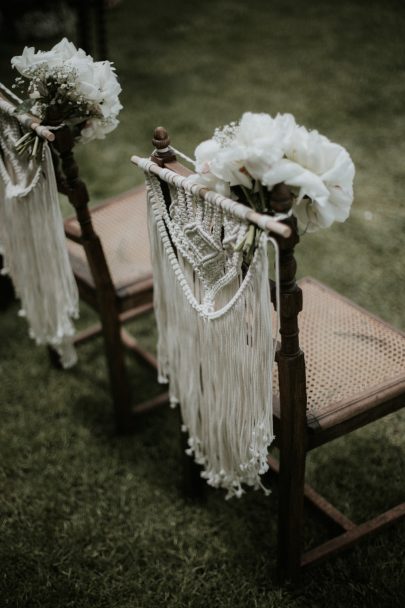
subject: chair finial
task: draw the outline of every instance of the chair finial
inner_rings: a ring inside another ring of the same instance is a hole
[[[164,127],[160,126],[155,128],[153,137],[152,142],[155,148],[152,158],[158,165],[163,167],[167,163],[176,161],[176,155],[170,147],[170,139],[167,131]]]
[[[152,142],[155,147],[158,151],[168,147],[170,144],[170,139],[168,135],[167,130],[163,127],[159,125],[154,131]]]

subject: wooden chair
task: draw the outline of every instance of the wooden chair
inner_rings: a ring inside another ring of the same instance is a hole
[[[135,339],[122,327],[123,323],[153,309],[153,287],[147,228],[145,187],[141,186],[112,198],[90,210],[88,190],[79,175],[79,169],[74,158],[74,136],[67,126],[60,127],[61,121],[56,113],[50,112],[45,121],[48,125],[59,126],[52,133],[48,131],[58,190],[67,196],[77,215],[64,221],[68,252],[81,299],[98,312],[101,322],[75,335],[74,344],[79,345],[98,335],[103,334],[117,429],[120,433],[133,430],[136,416],[144,413],[167,402],[167,394],[162,394],[146,402],[134,405],[131,395],[125,363],[125,350],[129,349],[148,365],[156,368],[156,361],[153,355],[141,348]],[[6,301],[11,297],[11,287],[5,280],[0,285]],[[60,367],[59,355],[49,347],[51,361],[54,366]],[[10,101],[0,93],[2,99],[12,106]],[[37,124],[37,119],[33,117],[31,126]]]
[[[302,567],[312,565],[349,547],[362,538],[375,533],[405,516],[405,502],[366,522],[356,525],[305,482],[306,455],[309,451],[397,410],[405,404],[405,335],[391,326],[317,281],[307,277],[297,284],[294,248],[299,242],[296,219],[292,217],[283,222],[292,229],[292,235],[287,239],[279,238],[280,257],[281,323],[280,331],[281,339],[277,354],[278,378],[274,384],[274,421],[279,460],[269,457],[270,468],[279,474],[278,567],[282,578],[296,579]],[[304,497],[340,529],[342,534],[302,555],[303,517]],[[152,158],[160,165],[184,175],[189,172],[177,162],[166,133],[161,128],[155,131],[154,144],[158,150]],[[186,456],[187,488],[190,495],[201,496],[206,485],[201,479],[199,468]],[[291,195],[286,185],[280,184],[273,189],[272,206],[274,211],[286,211],[292,207]],[[273,285],[272,300],[274,305],[276,300]]]
[[[79,175],[79,169],[74,158],[74,138],[69,128],[63,127],[55,131],[55,140],[52,144],[55,170],[59,191],[67,196],[77,215],[64,221],[69,255],[81,299],[97,311],[100,317],[100,323],[77,334],[74,341],[77,346],[98,335],[103,334],[116,422],[118,432],[130,432],[134,427],[136,417],[168,402],[166,392],[144,403],[134,404],[131,396],[125,362],[125,350],[129,349],[149,366],[156,368],[156,361],[154,356],[140,347],[135,338],[122,327],[123,323],[153,309],[153,287],[146,217],[146,203],[145,186],[141,186],[114,197],[89,210],[89,197],[85,184]],[[57,357],[51,351],[51,358],[57,366]],[[49,119],[48,125],[59,121]]]
[[[107,40],[106,15],[106,0],[71,0],[71,4],[76,11],[77,25],[77,31],[78,45],[89,54],[97,55],[98,59],[103,60],[108,57]],[[94,34],[95,44],[92,45],[92,33]]]

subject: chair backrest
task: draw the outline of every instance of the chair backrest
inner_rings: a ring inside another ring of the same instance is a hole
[[[65,125],[54,109],[50,108],[43,122],[54,129],[55,138],[51,145],[52,155],[58,189],[60,193],[66,196],[73,207],[80,227],[81,233],[77,240],[84,248],[89,266],[92,274],[96,290],[102,289],[110,291],[113,300],[114,287],[110,271],[100,239],[95,230],[89,208],[90,200],[87,187],[80,175],[79,168],[74,155],[75,139],[71,129]],[[73,240],[74,236],[70,233],[69,238]]]

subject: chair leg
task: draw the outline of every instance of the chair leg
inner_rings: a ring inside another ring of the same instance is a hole
[[[98,56],[99,60],[106,60],[108,56],[107,45],[106,17],[105,10],[105,0],[95,0],[94,4],[95,20],[97,34],[98,52]]]
[[[48,354],[50,363],[53,368],[59,370],[63,369],[60,356],[58,352],[53,348],[51,346],[47,346]]]
[[[204,499],[206,486],[205,480],[201,476],[202,468],[195,462],[193,458],[186,454],[186,450],[188,446],[187,441],[187,434],[182,433],[181,439],[182,457],[183,486],[183,490],[185,497],[196,501],[200,501]]]
[[[116,421],[117,430],[120,434],[131,432],[133,424],[133,417],[131,409],[131,398],[125,362],[125,358],[124,347],[121,340],[121,329],[119,321],[115,311],[111,311],[111,313],[101,313],[101,320],[103,328],[103,334],[112,395]]]
[[[297,580],[299,573],[302,547],[305,473],[306,445],[305,374],[305,366],[302,352],[295,360],[280,357],[278,362],[279,368],[279,373],[284,375],[283,392],[280,396],[281,405],[280,434],[280,466],[279,489],[278,540],[278,565],[279,575],[281,579]],[[292,382],[295,377],[296,383]]]
[[[86,206],[85,211],[76,209],[83,234],[83,244],[88,262],[96,285],[98,304],[98,311],[100,316],[111,389],[115,414],[117,432],[121,434],[132,432],[134,417],[131,410],[131,397],[125,364],[124,347],[121,338],[121,326],[115,290],[112,281],[100,240],[93,230],[89,213]]]
[[[279,504],[278,523],[278,568],[280,578],[295,581],[299,575],[302,547],[303,525],[305,459],[297,457],[295,450],[291,450],[288,454],[280,454]]]
[[[86,0],[77,0],[76,4],[77,6],[77,30],[78,44],[85,52],[89,54],[91,53],[90,32],[91,17],[90,12],[89,2]]]
[[[6,310],[15,298],[14,288],[11,280],[8,275],[0,275],[0,310]],[[3,259],[0,255],[0,271],[3,267]]]

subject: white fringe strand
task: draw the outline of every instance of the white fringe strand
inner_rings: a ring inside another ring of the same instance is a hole
[[[50,150],[44,141],[42,158],[40,162],[25,155],[18,155],[14,147],[22,133],[20,125],[16,118],[0,111],[0,246],[5,262],[5,267],[11,277],[22,306],[22,316],[26,316],[29,326],[29,335],[39,344],[49,344],[59,353],[63,367],[75,365],[77,358],[72,342],[74,331],[72,319],[78,317],[78,292],[66,249],[63,220],[59,206],[58,194]]]

